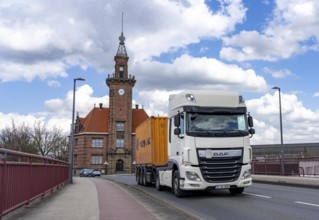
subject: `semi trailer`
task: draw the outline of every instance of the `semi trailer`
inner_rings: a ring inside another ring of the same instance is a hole
[[[251,171],[252,151],[250,144],[250,139],[255,132],[253,128],[253,119],[249,114],[243,98],[238,92],[222,91],[190,90],[169,96],[168,108],[168,117],[151,117],[136,128],[136,144],[135,148],[136,180],[139,185],[147,186],[155,183],[156,189],[160,191],[165,187],[171,188],[176,197],[183,197],[187,191],[228,189],[231,194],[239,194],[243,192],[245,187],[252,185]]]

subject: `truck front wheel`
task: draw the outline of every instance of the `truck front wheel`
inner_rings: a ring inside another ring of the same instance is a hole
[[[172,189],[173,187],[173,192],[175,195],[175,196],[179,198],[184,196],[185,194],[185,192],[184,191],[180,189],[180,174],[178,170],[176,170],[175,172],[174,170],[173,179],[173,184]]]
[[[231,188],[229,189],[230,193],[234,195],[235,194],[241,194],[244,190],[244,188]]]
[[[157,191],[162,191],[163,190],[163,186],[160,185],[160,182],[159,173],[157,170],[155,177],[155,184]]]

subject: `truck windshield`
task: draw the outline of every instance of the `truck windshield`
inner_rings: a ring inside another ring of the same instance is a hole
[[[187,134],[191,136],[206,136],[225,137],[229,137],[244,136],[249,135],[248,130],[247,122],[247,118],[245,114],[218,114],[196,113],[187,113]]]

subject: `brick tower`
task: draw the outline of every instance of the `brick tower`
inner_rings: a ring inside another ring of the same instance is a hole
[[[108,162],[108,173],[117,173],[124,172],[128,173],[131,172],[131,168],[133,155],[133,150],[132,125],[132,89],[136,83],[135,77],[128,74],[128,62],[129,58],[126,51],[125,44],[125,38],[123,34],[123,27],[119,40],[119,44],[117,52],[114,58],[115,64],[115,72],[106,79],[106,83],[109,88],[109,106],[108,131],[109,135],[108,140],[108,145],[106,158]]]

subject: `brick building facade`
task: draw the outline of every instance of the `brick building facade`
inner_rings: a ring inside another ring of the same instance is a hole
[[[147,113],[137,105],[132,109],[132,91],[136,81],[134,76],[128,73],[128,62],[129,58],[126,51],[125,44],[125,38],[122,32],[119,38],[119,44],[117,52],[114,58],[115,64],[115,73],[107,76],[106,83],[109,89],[109,107],[105,108],[101,103],[97,108],[96,106],[83,118],[77,116],[75,124],[74,147],[74,163],[73,167],[76,174],[83,168],[92,168],[101,170],[102,173],[110,174],[123,172],[130,173],[134,171],[133,162],[135,158],[133,147],[135,146],[135,128],[148,118]]]

